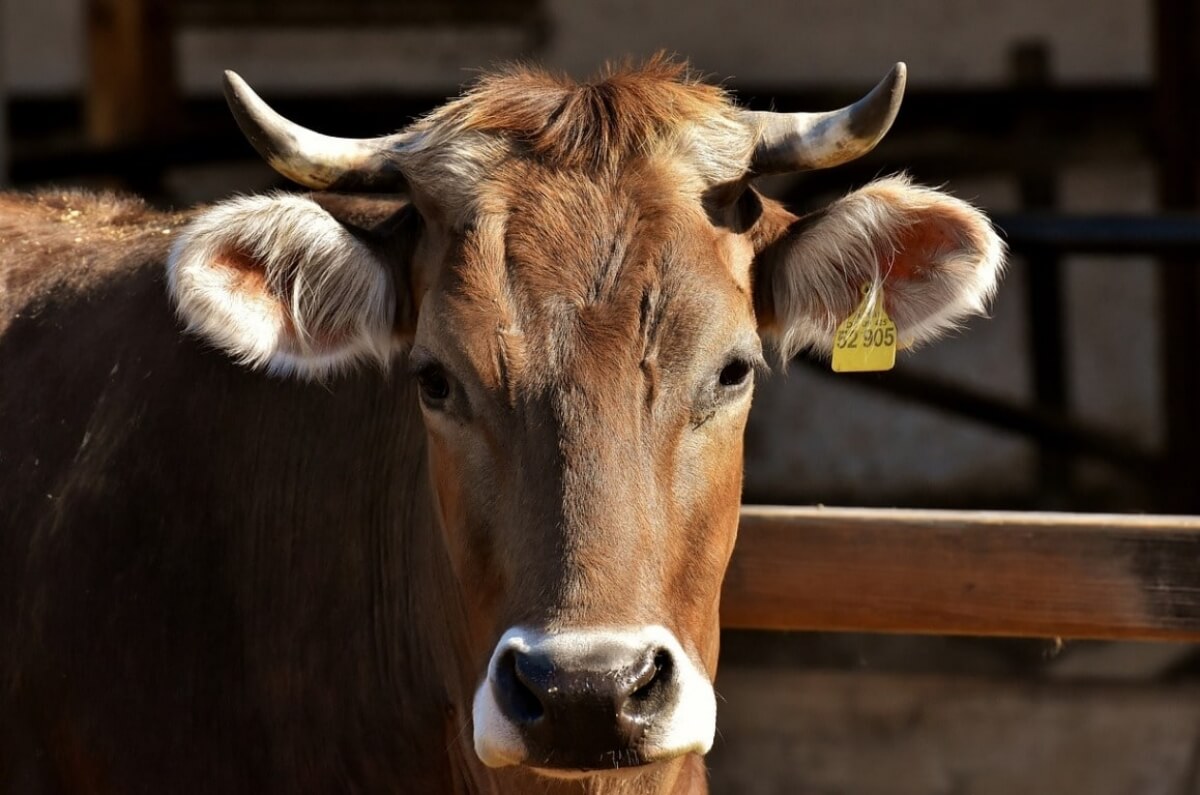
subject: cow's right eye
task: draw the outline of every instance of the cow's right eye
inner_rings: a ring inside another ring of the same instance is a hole
[[[441,365],[432,362],[421,366],[416,375],[420,392],[423,399],[427,404],[434,405],[440,404],[449,397],[451,387],[447,376]]]

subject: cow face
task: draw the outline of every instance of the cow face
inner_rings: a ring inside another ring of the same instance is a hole
[[[474,636],[496,645],[475,701],[476,748],[484,762],[575,769],[622,766],[709,748],[715,712],[709,677],[716,663],[718,589],[733,543],[741,485],[741,438],[761,353],[749,279],[750,247],[710,223],[697,197],[680,190],[670,171],[645,168],[597,180],[528,170],[523,180],[504,179],[489,203],[496,210],[453,238],[438,278],[423,300],[410,359],[426,420],[435,494],[450,552],[477,623]]]
[[[365,235],[309,198],[282,196],[235,200],[202,213],[175,246],[169,269],[173,299],[188,326],[247,364],[318,378],[365,358],[388,363],[404,351],[426,424],[432,499],[465,614],[475,750],[492,767],[524,765],[553,775],[650,764],[709,749],[714,731],[719,589],[735,538],[742,476],[742,434],[765,340],[788,356],[801,348],[829,351],[837,325],[852,313],[864,288],[887,305],[905,345],[917,343],[983,306],[999,274],[1002,248],[984,217],[963,202],[894,177],[874,183],[801,220],[746,187],[755,172],[833,165],[873,146],[894,117],[902,71],[854,107],[812,119],[741,113],[717,90],[688,81],[677,68],[659,63],[579,87],[526,71],[497,76],[395,138],[367,143],[324,138],[286,125],[234,78],[230,102],[262,152],[280,170],[315,187],[404,188],[415,208],[380,235]]]

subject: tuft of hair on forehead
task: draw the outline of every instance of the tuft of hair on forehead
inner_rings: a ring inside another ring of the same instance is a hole
[[[685,63],[661,52],[643,62],[624,61],[607,64],[596,77],[583,83],[527,65],[512,65],[483,75],[463,94],[418,124],[439,138],[470,132],[498,135],[521,145],[528,153],[553,166],[593,171],[605,169],[664,145],[690,149],[700,160],[701,172],[714,171],[713,179],[744,168],[752,142],[737,116],[737,108],[723,88],[703,82]]]

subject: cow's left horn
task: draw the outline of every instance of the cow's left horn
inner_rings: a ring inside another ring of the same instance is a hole
[[[408,184],[391,152],[396,148],[398,135],[367,139],[355,139],[326,136],[289,121],[271,108],[234,72],[226,70],[224,84],[225,96],[239,127],[252,145],[271,167],[284,176],[308,188],[319,190],[329,189],[350,192],[403,192]]]
[[[745,121],[756,133],[757,141],[751,164],[751,175],[781,173],[828,168],[848,162],[870,152],[891,127],[900,107],[906,82],[906,66],[902,62],[896,64],[886,77],[869,93],[854,104],[838,110],[821,113],[788,113],[745,111]]]

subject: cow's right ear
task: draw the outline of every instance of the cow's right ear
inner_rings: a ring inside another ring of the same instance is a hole
[[[381,248],[366,238],[357,227],[342,222],[310,197],[284,194],[236,198],[201,211],[180,235],[171,252],[167,267],[170,297],[187,328],[242,363],[277,373],[319,379],[365,359],[387,366],[402,339],[396,328],[397,311],[408,303],[398,295],[394,270],[384,260]]]

